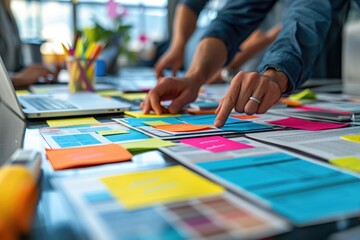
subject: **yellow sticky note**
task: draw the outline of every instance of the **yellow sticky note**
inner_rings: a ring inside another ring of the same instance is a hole
[[[86,125],[97,124],[101,123],[94,118],[92,117],[86,117],[84,118],[78,118],[62,119],[58,119],[48,120],[46,121],[49,126],[52,127],[62,127],[69,126]]]
[[[223,193],[224,190],[221,186],[217,185],[181,166],[173,166],[175,167],[131,173],[107,177],[100,179],[105,184],[112,194],[126,209],[132,209],[154,204],[159,203],[165,203],[212,195],[217,195]]]
[[[123,98],[131,101],[133,100],[142,99],[140,100],[145,100],[145,99],[147,95],[147,93],[122,93],[121,96]]]
[[[114,90],[110,90],[108,91],[102,91],[96,92],[100,95],[104,97],[108,96],[113,97],[111,96],[116,96],[121,97],[123,93],[119,91]]]
[[[145,114],[141,111],[125,111],[125,114],[136,118],[157,118],[170,117],[174,117],[181,116],[181,114],[165,114],[157,115],[154,113],[149,114]]]
[[[17,90],[16,93],[17,96],[21,96],[28,95],[31,93],[27,90]]]
[[[292,94],[288,97],[292,100],[306,100],[304,99],[312,100],[316,100],[316,94],[314,93],[309,89],[306,89],[300,92],[295,94]]]
[[[152,138],[148,139],[139,141],[130,142],[119,144],[121,145],[125,148],[129,150],[137,151],[141,150],[150,149],[156,149],[161,147],[165,147],[174,146],[175,144],[175,143],[156,138]]]
[[[353,135],[349,135],[341,136],[341,140],[342,139],[353,142],[358,143],[360,144],[360,134],[355,134]]]
[[[168,125],[169,123],[162,121],[159,120],[155,121],[143,121],[144,124],[151,126],[155,126]]]
[[[330,160],[331,163],[340,167],[344,167],[343,168],[355,171],[359,171],[360,173],[360,158],[355,156],[350,156],[346,157],[338,158]]]
[[[103,136],[109,135],[122,134],[128,133],[128,131],[120,129],[116,129],[112,130],[106,130],[98,131],[97,133]]]

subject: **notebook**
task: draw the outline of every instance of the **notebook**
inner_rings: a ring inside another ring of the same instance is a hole
[[[80,92],[71,94],[69,93],[33,94],[16,97],[15,92],[2,60],[0,56],[0,95],[4,102],[18,115],[23,118],[39,118],[62,117],[71,116],[88,115],[124,112],[130,108],[130,104],[109,98],[105,98],[95,93],[87,92]]]

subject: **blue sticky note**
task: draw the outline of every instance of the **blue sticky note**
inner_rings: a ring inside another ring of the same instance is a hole
[[[100,144],[101,142],[88,133],[83,133],[85,134],[64,135],[60,136],[53,136],[51,137],[59,146],[63,148],[67,147],[71,147],[84,146],[89,145]]]
[[[135,130],[130,129],[128,134],[118,134],[103,136],[112,142],[120,142],[132,140],[139,140],[146,139],[150,138],[150,137],[142,133]]]

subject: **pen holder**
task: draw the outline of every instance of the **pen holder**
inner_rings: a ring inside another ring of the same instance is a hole
[[[93,92],[94,91],[95,81],[95,59],[88,59],[72,57],[69,57],[66,62],[67,62],[67,67],[69,74],[69,91],[72,93],[80,91],[89,91]]]

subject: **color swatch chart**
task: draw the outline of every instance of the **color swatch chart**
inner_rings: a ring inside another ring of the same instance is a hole
[[[56,184],[65,194],[68,199],[72,202],[77,214],[81,215],[90,237],[94,239],[195,239],[257,239],[289,231],[289,226],[281,219],[258,208],[228,193],[215,196],[196,198],[164,204],[158,204],[126,211],[103,183],[99,180],[104,178],[93,178],[57,179]]]
[[[238,152],[237,156],[229,157],[234,152],[215,154],[209,151],[199,150],[191,146],[174,146],[163,150],[183,163],[230,187],[240,193],[256,197],[269,204],[274,211],[281,214],[297,225],[304,225],[320,221],[331,221],[336,216],[352,215],[360,211],[360,179],[355,176],[327,166],[275,149],[253,141],[238,138],[233,140],[252,145],[253,149],[244,149]],[[199,154],[203,157],[198,158]]]

